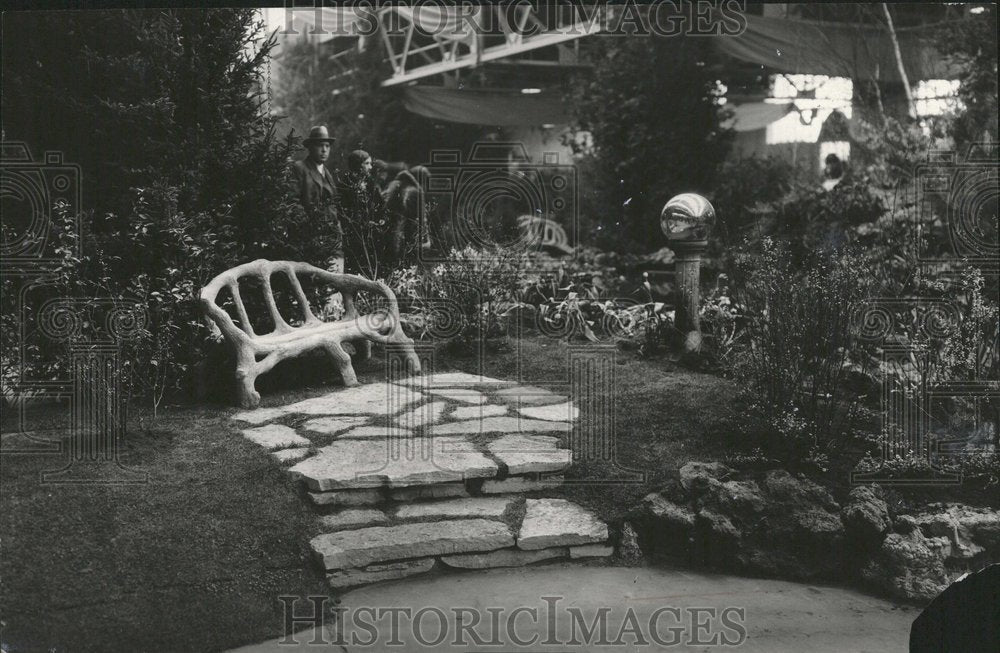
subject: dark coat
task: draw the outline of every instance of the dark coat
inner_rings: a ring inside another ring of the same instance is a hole
[[[310,161],[300,160],[293,163],[291,169],[295,184],[296,193],[310,220],[316,222],[317,226],[328,226],[336,236],[339,243],[337,247],[338,251],[332,254],[342,256],[343,231],[341,226],[337,209],[337,188],[332,175],[324,166],[322,175]]]

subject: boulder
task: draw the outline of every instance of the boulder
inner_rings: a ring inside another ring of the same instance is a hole
[[[848,536],[866,548],[870,548],[879,544],[892,523],[887,504],[872,487],[862,486],[854,488],[850,493],[848,502],[841,511],[841,518]]]
[[[826,489],[807,479],[795,477],[785,470],[779,470],[768,471],[763,481],[763,485],[769,496],[770,500],[781,503],[788,507],[794,507],[810,509],[818,506],[831,511],[839,511],[840,507]]]
[[[878,553],[862,570],[863,578],[880,589],[900,598],[925,601],[933,598],[949,583],[949,575],[944,565],[944,560],[950,552],[950,543],[946,537],[927,538],[911,518],[901,518],[897,524],[897,532],[890,533],[883,541]]]
[[[733,470],[718,462],[690,462],[681,467],[679,471],[680,481],[681,486],[687,491],[695,490],[708,485],[709,478],[719,481],[730,476],[734,473]]]

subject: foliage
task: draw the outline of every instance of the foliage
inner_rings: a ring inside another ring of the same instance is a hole
[[[396,269],[388,281],[389,285],[397,290],[402,310],[408,313],[406,320],[419,337],[446,340],[465,346],[485,344],[506,335],[506,315],[516,304],[518,291],[523,282],[525,259],[523,250],[494,246],[479,248],[469,246],[460,250],[452,249],[444,262],[425,270],[415,267]]]
[[[956,146],[963,151],[972,143],[982,142],[988,138],[995,143],[998,139],[998,101],[997,60],[998,45],[997,8],[996,4],[976,3],[979,13],[968,12],[963,20],[944,24],[934,44],[942,55],[949,57],[960,66],[959,79],[960,83],[958,96],[963,106],[953,116],[952,131]]]
[[[745,309],[745,345],[739,352],[733,372],[750,396],[751,407],[760,428],[775,437],[769,444],[792,456],[814,455],[839,442],[854,428],[860,395],[847,384],[853,368],[860,367],[862,374],[866,372],[867,358],[854,359],[850,331],[851,310],[875,291],[863,260],[852,254],[818,257],[800,269],[793,260],[787,247],[765,238],[760,251],[742,255],[738,261],[740,272],[734,286],[734,300]]]
[[[569,105],[575,107],[576,130],[591,132],[594,150],[582,152],[579,160],[581,205],[589,208],[580,218],[594,244],[614,249],[646,244],[660,237],[656,217],[667,200],[680,192],[708,190],[729,147],[729,134],[719,127],[719,90],[709,39],[685,38],[666,39],[633,37],[588,40],[583,46],[592,69],[580,74],[571,85]]]
[[[775,156],[763,157],[752,156],[728,161],[723,164],[714,190],[709,198],[716,210],[717,222],[713,232],[712,244],[721,247],[736,245],[741,241],[748,227],[752,227],[757,218],[779,202],[792,189],[794,170],[793,165]]]
[[[50,287],[51,295],[110,300],[117,304],[137,300],[149,313],[146,331],[124,345],[131,389],[158,402],[165,396],[193,389],[211,366],[205,365],[212,352],[197,305],[197,291],[217,273],[258,256],[322,262],[328,243],[328,225],[307,224],[286,170],[293,143],[275,138],[276,119],[265,110],[265,64],[276,41],[264,36],[255,10],[231,9],[204,11],[125,11],[63,16],[33,14],[23,28],[29,42],[12,44],[21,74],[5,81],[4,110],[6,137],[27,140],[34,150],[55,145],[65,150],[69,161],[80,161],[84,171],[83,257],[65,256]],[[5,278],[5,294],[13,289]]]

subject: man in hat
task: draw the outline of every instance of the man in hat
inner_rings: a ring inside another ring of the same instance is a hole
[[[304,139],[303,146],[308,150],[308,154],[304,159],[293,163],[292,172],[300,201],[308,217],[315,222],[317,229],[328,228],[333,235],[334,245],[325,264],[331,272],[344,272],[343,233],[337,210],[337,190],[333,177],[324,164],[329,157],[334,139],[330,137],[326,126],[315,126],[310,129],[308,138]]]

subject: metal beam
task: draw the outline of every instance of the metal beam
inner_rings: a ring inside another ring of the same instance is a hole
[[[580,23],[578,15],[547,17],[545,23],[530,5],[517,5],[509,18],[503,7],[495,5],[480,5],[474,17],[488,20],[485,34],[473,26],[448,36],[422,33],[421,45],[414,38],[415,14],[399,13],[392,7],[382,9],[379,16],[380,30],[393,71],[392,76],[381,83],[384,88],[408,83],[428,77],[470,68],[492,61],[508,60],[521,54],[547,47],[556,47],[602,31],[603,20],[590,19]],[[390,37],[386,24],[387,19],[395,25],[405,24],[402,44],[398,29]],[[501,37],[504,42],[488,47],[484,46],[488,36]],[[407,55],[419,53],[426,59],[430,58],[434,61],[414,63],[414,58]],[[524,31],[529,25],[541,31],[526,37]],[[433,40],[430,46],[426,45],[428,37]],[[407,70],[408,63],[413,66]]]
[[[599,26],[580,24],[568,33],[549,33],[526,38],[520,43],[495,46],[484,49],[478,57],[478,62],[483,63],[503,59],[534,50],[575,40],[601,31]],[[477,57],[470,55],[462,55],[451,61],[424,65],[401,74],[396,74],[381,83],[382,87],[389,87],[410,82],[427,77],[476,65]]]

